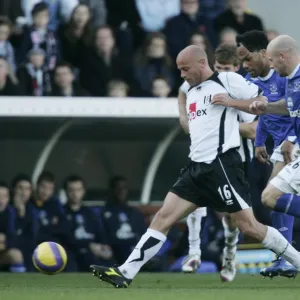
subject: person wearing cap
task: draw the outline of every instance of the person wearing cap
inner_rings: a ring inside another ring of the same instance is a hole
[[[27,57],[27,62],[19,67],[17,71],[17,76],[19,80],[21,86],[26,96],[44,96],[51,93],[51,77],[49,71],[45,67],[45,58],[46,54],[44,50],[40,48],[33,48],[28,52]]]

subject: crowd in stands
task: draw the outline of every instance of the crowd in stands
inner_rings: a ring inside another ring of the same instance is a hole
[[[181,81],[176,68],[176,56],[182,49],[190,44],[195,44],[205,49],[212,65],[214,48],[220,43],[235,43],[235,35],[253,29],[264,30],[263,24],[259,17],[248,11],[246,0],[210,0],[153,0],[149,1],[139,0],[25,0],[2,0],[0,6],[0,95],[55,96],[71,96],[124,97],[128,96],[141,97],[167,97],[176,95]],[[277,33],[271,30],[268,37],[273,38]]]

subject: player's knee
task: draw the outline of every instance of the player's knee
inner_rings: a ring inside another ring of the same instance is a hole
[[[13,248],[8,250],[7,249],[7,253],[8,263],[11,264],[22,264],[23,262],[23,257],[22,253],[19,249]]]
[[[269,208],[274,208],[274,207],[276,203],[276,198],[273,194],[271,190],[267,187],[263,192],[262,195],[262,199],[261,197],[263,205]]]

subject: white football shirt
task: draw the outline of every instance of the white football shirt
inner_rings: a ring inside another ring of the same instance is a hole
[[[246,162],[246,151],[248,151],[249,158],[252,159],[253,157],[254,149],[253,142],[249,139],[247,139],[240,137],[240,147],[238,150],[241,156],[243,162]],[[255,121],[256,115],[250,114],[242,111],[238,111],[238,121],[241,123],[251,123]],[[244,144],[243,142],[244,139]],[[247,147],[246,149],[244,148]]]
[[[259,92],[259,88],[252,83],[247,81],[239,74],[232,72],[222,72],[220,73],[215,73],[208,79],[204,82],[196,86],[188,88],[188,83],[184,83],[181,87],[182,92],[186,93],[187,96],[186,107],[189,120],[189,128],[191,141],[190,152],[189,156],[193,161],[210,163],[216,158],[218,154],[224,153],[230,149],[240,147],[240,141],[238,115],[238,110],[233,108],[216,105],[212,105],[211,101],[215,94],[222,93],[228,93],[232,98],[241,99],[249,99],[257,96]],[[252,121],[255,117],[254,115]]]
[[[251,160],[253,157],[254,149],[252,141],[249,139],[246,140],[246,146],[243,142],[243,138],[241,136],[240,139],[240,146],[238,150],[241,156],[243,162],[247,161],[246,160],[246,151],[248,151],[248,154]],[[249,123],[254,122],[254,121],[256,117],[255,115],[251,114],[241,111],[238,110],[238,121],[242,123]],[[188,82],[184,81],[180,88],[182,92],[186,95],[187,95],[190,85],[189,86]],[[247,146],[248,149],[245,149],[245,145],[246,147]]]

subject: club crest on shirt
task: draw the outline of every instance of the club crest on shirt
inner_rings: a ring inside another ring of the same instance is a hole
[[[270,86],[270,90],[271,94],[277,94],[278,92],[278,87],[276,83],[271,83]]]
[[[294,84],[294,91],[293,89],[294,92],[299,91],[300,91],[300,79],[299,79],[295,81]]]
[[[209,106],[211,102],[212,96],[211,95],[208,95],[204,96],[204,104],[207,106]]]

